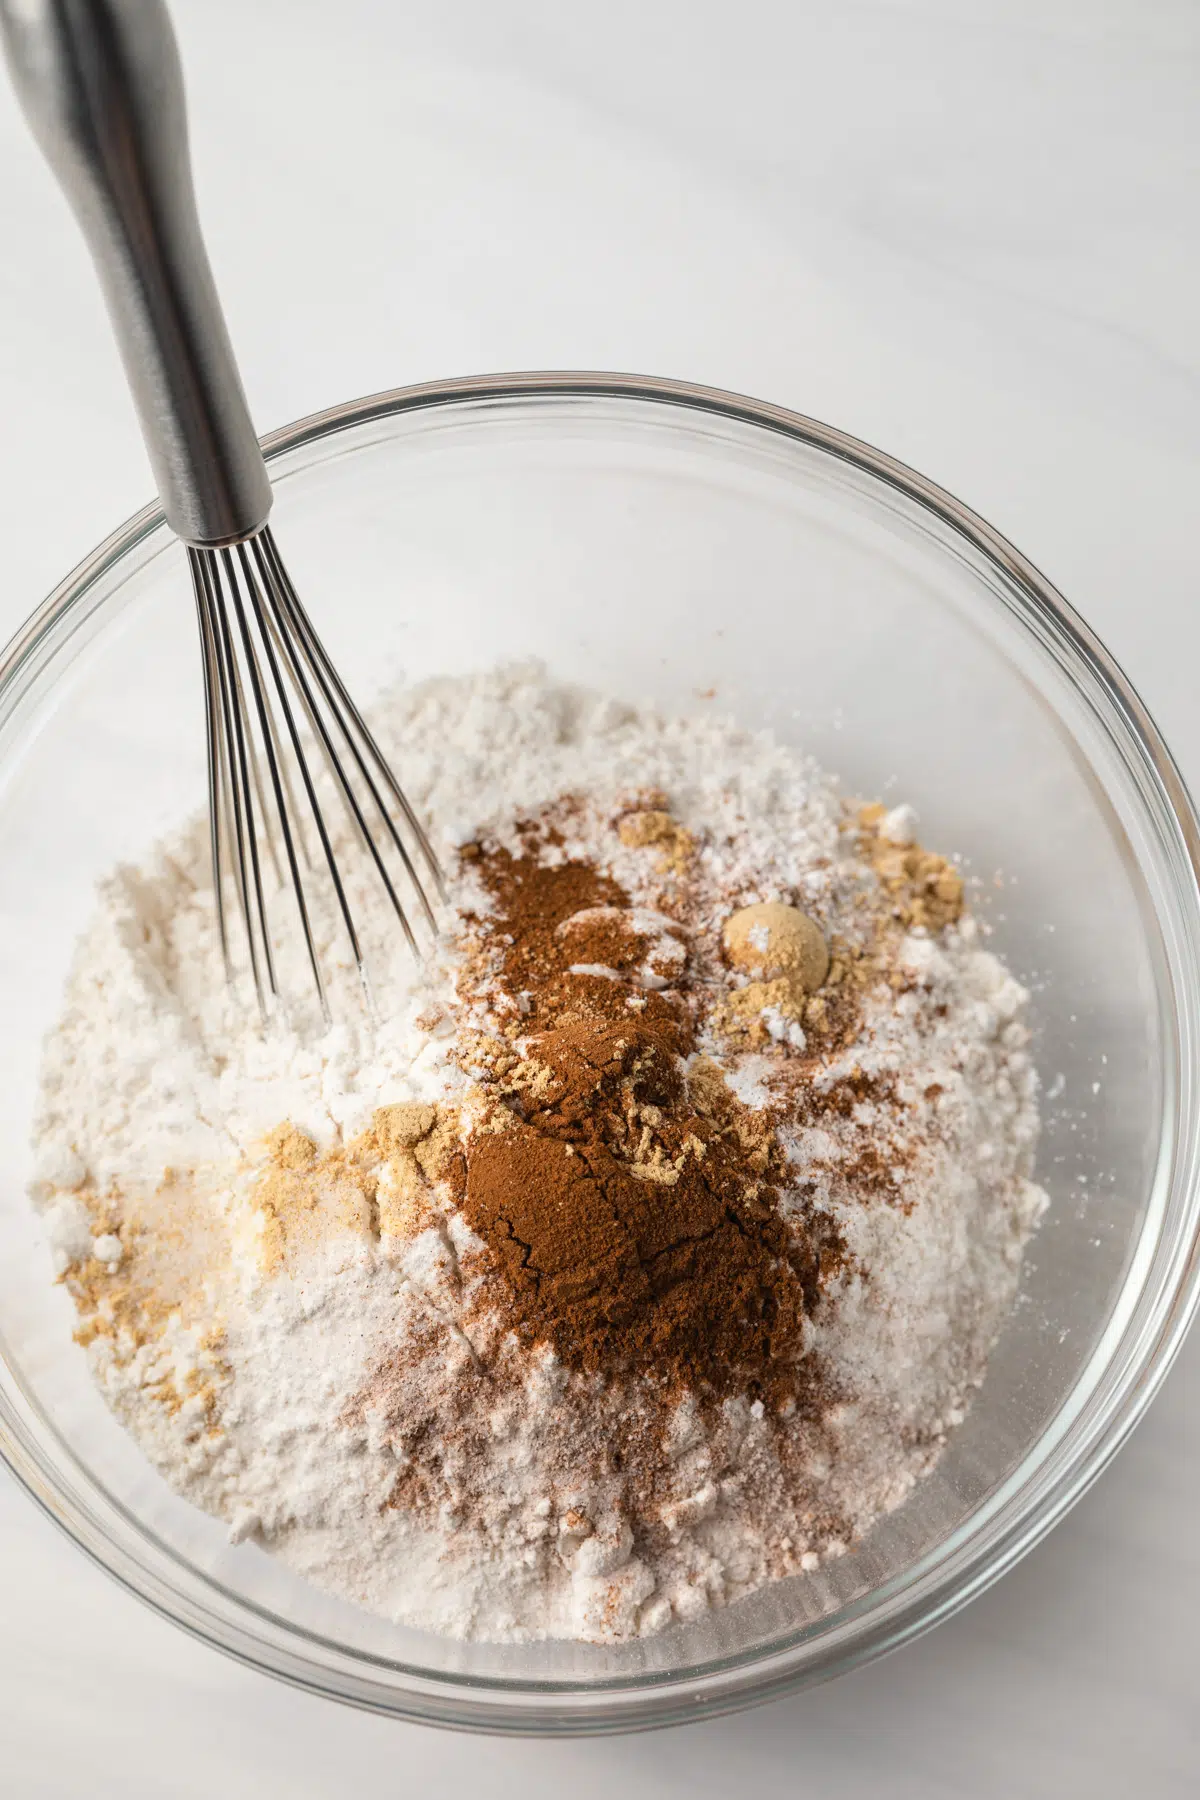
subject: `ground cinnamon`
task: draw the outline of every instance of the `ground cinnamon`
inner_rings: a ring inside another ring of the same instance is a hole
[[[527,1343],[549,1342],[566,1366],[589,1372],[638,1372],[705,1394],[768,1394],[778,1402],[798,1386],[797,1367],[806,1352],[805,1316],[818,1304],[822,1254],[835,1255],[838,1247],[783,1224],[776,1207],[784,1163],[769,1118],[739,1103],[714,1065],[696,1061],[695,1005],[685,973],[671,990],[641,988],[628,975],[649,948],[620,885],[582,862],[541,863],[536,843],[523,855],[481,845],[475,867],[493,902],[480,933],[499,993],[533,1025],[519,1057],[492,1079],[488,1125],[468,1140],[460,1206],[502,1273],[513,1327]]]

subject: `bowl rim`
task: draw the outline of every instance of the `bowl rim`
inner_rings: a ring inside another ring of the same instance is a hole
[[[860,1619],[839,1652],[822,1662],[801,1657],[814,1627],[762,1650],[671,1673],[575,1683],[445,1675],[352,1651],[277,1619],[238,1596],[239,1609],[280,1630],[253,1633],[180,1596],[161,1576],[99,1531],[81,1532],[78,1508],[63,1503],[0,1392],[0,1456],[34,1500],[84,1552],[131,1592],[198,1638],[294,1685],[392,1716],[476,1730],[565,1735],[638,1729],[731,1711],[838,1674],[898,1647],[960,1610],[1045,1537],[1106,1467],[1143,1415],[1175,1359],[1200,1300],[1200,1230],[1176,1247],[1174,1283],[1159,1299],[1153,1333],[1143,1333],[1136,1356],[1127,1357],[1101,1429],[1055,1472],[1034,1516],[1018,1516],[993,1540],[973,1546],[958,1563],[896,1578],[905,1585],[884,1618]],[[493,373],[427,382],[383,391],[321,410],[270,433],[261,442],[269,462],[375,420],[476,401],[610,399],[682,409],[769,431],[842,461],[900,494],[960,537],[1015,585],[1031,617],[1014,616],[1025,632],[1039,619],[1098,687],[1175,827],[1189,882],[1193,940],[1200,934],[1200,821],[1182,775],[1140,696],[1094,632],[1037,567],[987,522],[945,489],[881,450],[827,424],[770,402],[675,379],[589,371]],[[66,576],[0,652],[0,698],[35,670],[48,637],[96,584],[166,523],[160,503],[153,502],[128,519]],[[290,1635],[335,1652],[349,1668],[318,1667],[280,1637]],[[361,1673],[373,1665],[405,1676],[403,1689]]]

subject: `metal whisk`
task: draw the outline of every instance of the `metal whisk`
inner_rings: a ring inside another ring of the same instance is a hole
[[[307,618],[267,524],[273,498],[200,232],[190,171],[183,80],[171,22],[161,0],[0,0],[0,30],[24,113],[82,226],[105,296],[167,521],[187,547],[200,624],[207,725],[211,857],[219,929],[227,976],[247,964],[262,1014],[280,997],[277,898],[288,892],[324,1017],[330,1012],[314,917],[316,882],[329,881],[355,963],[365,981],[363,948],[324,800],[339,802],[413,952],[419,945],[410,912],[431,933],[436,925],[425,882],[442,894],[442,878],[429,840]],[[229,923],[229,896],[242,927],[240,960]]]
[[[426,834],[314,631],[278,553],[269,525],[230,547],[187,547],[200,622],[207,718],[210,834],[218,924],[227,977],[234,979],[222,875],[229,870],[260,1010],[280,995],[265,891],[264,848],[277,885],[290,885],[316,991],[327,1023],[330,1013],[304,884],[322,864],[330,880],[360,978],[367,983],[363,949],[313,775],[313,752],[324,759],[336,796],[345,807],[414,955],[420,948],[396,883],[402,876],[430,932],[437,930],[435,916],[397,818],[402,821],[440,894],[443,880]]]

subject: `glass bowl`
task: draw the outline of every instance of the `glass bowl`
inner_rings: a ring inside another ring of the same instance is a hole
[[[184,560],[155,507],[134,518],[61,585],[10,647],[0,666],[0,1209],[0,1446],[20,1480],[78,1544],[129,1588],[200,1637],[290,1681],[382,1712],[458,1726],[542,1733],[616,1730],[702,1716],[828,1676],[898,1645],[966,1603],[1043,1536],[1104,1466],[1147,1404],[1179,1343],[1197,1295],[1197,820],[1169,754],[1126,679],[1080,620],[1019,553],[954,499],[880,453],[808,419],[718,392],[618,376],[494,377],[405,390],[334,409],[276,434],[269,444],[280,544],[336,660],[363,699],[392,681],[537,656],[557,674],[677,710],[718,707],[812,750],[856,793],[913,800],[926,844],[963,853],[995,945],[1031,987],[1047,1109],[1039,1169],[1052,1201],[984,1386],[934,1475],[845,1559],[659,1637],[626,1645],[464,1645],[393,1626],[320,1594],[169,1492],[103,1405],[71,1340],[72,1316],[24,1194],[39,1039],[56,1014],[66,965],[98,876],[204,800],[201,670]]]

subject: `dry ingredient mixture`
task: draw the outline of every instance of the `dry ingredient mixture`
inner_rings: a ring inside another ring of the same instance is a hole
[[[327,1035],[259,1025],[224,988],[200,824],[108,882],[73,969],[65,1014],[45,1049],[36,1190],[97,1382],[172,1486],[317,1584],[397,1620],[460,1637],[621,1639],[655,1632],[842,1554],[932,1467],[977,1384],[1017,1286],[1022,1249],[1046,1202],[1030,1178],[1038,1116],[1021,987],[982,945],[956,868],[916,843],[911,809],[849,804],[811,760],[717,718],[666,719],[552,683],[535,665],[399,692],[376,715],[412,797],[434,823],[452,880],[452,917],[434,965],[416,974],[391,935],[368,947],[392,1004],[372,1023],[348,992]],[[333,911],[317,920],[327,959],[340,955]]]

